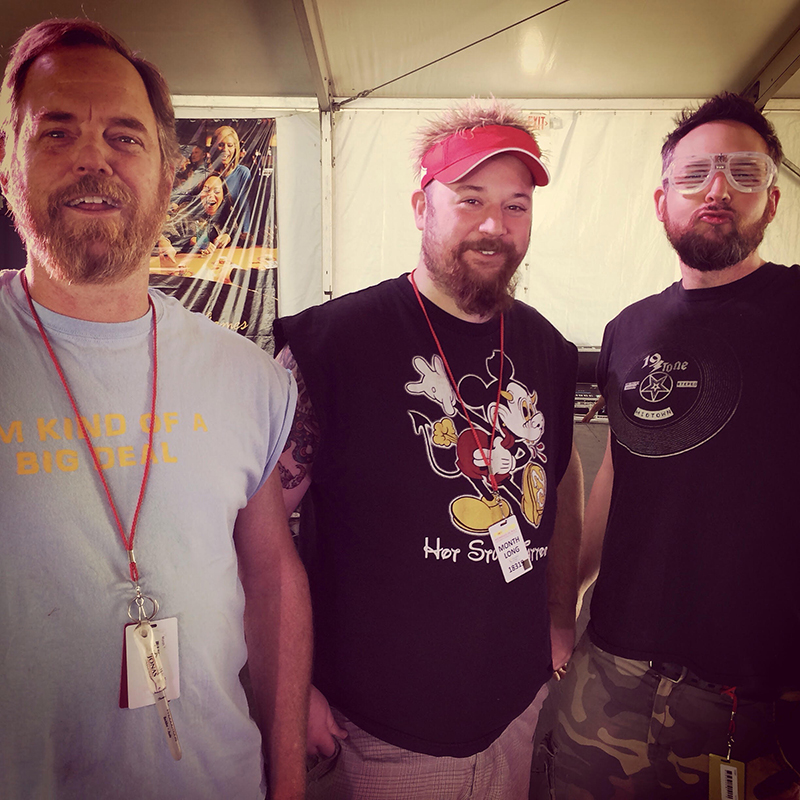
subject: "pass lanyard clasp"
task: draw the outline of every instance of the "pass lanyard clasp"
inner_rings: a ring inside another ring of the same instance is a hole
[[[151,597],[143,594],[139,585],[137,583],[134,597],[130,602],[127,609],[127,613],[131,622],[141,623],[145,621],[149,622],[156,616],[159,610],[159,606],[158,601]],[[146,603],[150,604],[150,613],[147,613]]]

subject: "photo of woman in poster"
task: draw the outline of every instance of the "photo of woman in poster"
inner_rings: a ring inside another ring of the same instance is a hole
[[[251,179],[251,173],[248,167],[241,163],[242,155],[240,141],[236,130],[232,127],[224,125],[215,130],[212,138],[211,151],[212,170],[220,175],[224,180],[232,201],[236,218],[236,226],[240,233],[240,238],[245,238],[250,233],[251,217],[251,212],[247,197]]]
[[[219,175],[212,174],[205,179],[199,195],[201,214],[179,212],[169,219],[159,240],[159,255],[161,263],[164,267],[179,266],[178,253],[207,255],[227,245],[231,240],[229,229],[232,224],[233,208],[228,190],[224,181]]]
[[[270,352],[273,344],[271,329],[277,310],[277,224],[274,162],[277,148],[275,119],[259,118],[234,119],[218,118],[177,119],[176,130],[183,157],[175,180],[169,213],[150,261],[150,284],[176,298],[187,307],[244,336]]]

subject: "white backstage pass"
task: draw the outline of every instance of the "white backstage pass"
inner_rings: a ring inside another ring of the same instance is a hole
[[[178,629],[177,618],[156,619],[150,623],[153,630],[155,647],[158,653],[166,682],[166,700],[174,700],[180,697],[180,682],[178,652]],[[142,666],[142,656],[133,636],[137,626],[133,623],[125,626],[125,660],[127,688],[127,708],[133,709],[156,704],[153,686]]]
[[[506,583],[510,582],[533,569],[522,533],[514,515],[511,515],[489,527],[489,531]]]

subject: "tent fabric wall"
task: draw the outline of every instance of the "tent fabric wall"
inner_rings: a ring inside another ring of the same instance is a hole
[[[779,202],[776,218],[767,230],[765,241],[759,252],[765,259],[786,264],[800,263],[800,179],[784,167],[780,171],[777,184],[781,190],[781,198]],[[787,110],[783,111],[766,112],[768,117],[775,127],[786,157],[796,164],[800,164],[800,112]]]
[[[532,241],[526,260],[526,272],[518,296],[536,307],[568,337],[578,345],[600,345],[605,324],[624,306],[664,287],[676,278],[676,263],[654,214],[652,196],[660,176],[659,147],[672,116],[667,112],[560,111],[549,114],[549,125],[538,137],[551,167],[552,183],[536,192]]]
[[[334,256],[333,295],[337,296],[374,284],[414,268],[418,260],[420,240],[413,218],[411,196],[416,187],[409,155],[414,133],[423,119],[418,112],[407,110],[346,110],[335,114],[333,131],[334,167],[333,195],[334,211],[333,252]]]
[[[568,109],[564,106],[543,114],[548,124],[537,134],[553,178],[550,185],[535,191],[532,243],[520,269],[517,296],[536,307],[577,345],[599,346],[605,324],[628,304],[664,288],[679,276],[677,261],[655,216],[652,197],[660,176],[660,148],[664,136],[672,128],[675,109],[637,110]],[[414,224],[410,198],[417,185],[409,155],[416,131],[431,115],[457,101],[439,101],[415,108],[410,101],[398,108],[347,108],[335,113],[332,140],[332,288],[334,297],[369,286],[413,268],[419,258],[420,235]],[[277,120],[277,205],[279,240],[279,315],[293,314],[325,300],[322,271],[322,181],[320,115],[315,109],[288,111],[273,99],[265,98],[249,111],[250,116],[274,116]],[[782,192],[776,220],[771,224],[760,252],[765,259],[791,264],[800,259],[800,180],[784,168],[777,179]],[[800,163],[800,111],[786,107],[766,112],[775,125],[788,158]],[[248,109],[229,107],[231,98],[181,98],[176,104],[184,116],[213,116],[221,110],[231,116],[248,116]]]
[[[664,136],[673,126],[674,110],[638,110],[610,111],[560,109],[545,115],[549,123],[539,136],[553,179],[549,186],[535,191],[532,242],[521,269],[517,296],[537,308],[577,345],[599,346],[605,324],[629,303],[659,291],[679,277],[677,260],[654,213],[653,194],[660,177],[660,149]],[[420,239],[413,220],[410,197],[416,187],[409,155],[415,131],[434,110],[347,108],[335,114],[333,134],[333,297],[359,289],[414,268],[418,260]],[[765,258],[793,264],[798,253],[800,185],[794,176],[782,169],[778,180],[783,193],[776,222],[769,228],[762,251]],[[799,112],[777,112],[772,115],[789,157],[800,158]],[[287,218],[279,203],[281,219]]]
[[[293,314],[323,301],[322,273],[320,128],[318,112],[301,112],[288,115],[278,116],[276,121],[277,133],[276,197],[278,224],[278,314],[283,315]]]

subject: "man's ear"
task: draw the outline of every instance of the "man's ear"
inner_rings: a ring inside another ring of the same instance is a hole
[[[425,191],[420,189],[414,192],[411,199],[414,212],[416,226],[420,231],[424,230],[425,213],[427,206],[427,197]]]
[[[768,204],[769,214],[768,221],[772,222],[776,214],[778,203],[781,195],[780,190],[777,186],[774,186],[769,189],[768,198]]]
[[[663,222],[666,214],[666,194],[662,186],[659,186],[654,193],[654,199],[656,210],[656,215],[659,221]]]

